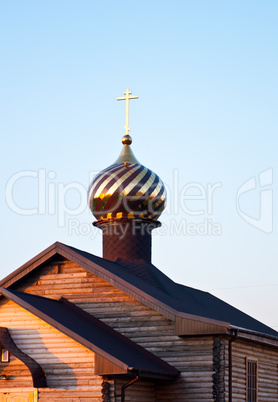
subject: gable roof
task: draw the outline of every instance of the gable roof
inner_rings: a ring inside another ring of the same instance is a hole
[[[95,317],[63,298],[61,298],[57,301],[43,297],[9,289],[1,288],[2,294],[6,297],[78,342],[113,364],[113,373],[106,372],[105,374],[114,374],[117,367],[116,373],[140,372],[141,377],[168,379],[173,379],[179,375],[179,371],[169,364],[129,339]]]
[[[278,337],[278,333],[274,330],[255,319],[209,293],[189,287],[178,284],[174,282],[152,264],[142,263],[132,266],[127,267],[122,261],[112,262],[96,256],[84,251],[57,242],[5,278],[0,282],[0,286],[8,287],[16,283],[53,256],[58,254],[76,263],[85,269],[138,300],[163,314],[170,319],[176,320],[177,317],[181,319],[194,321],[208,326],[208,331],[213,331],[212,327],[215,326],[214,332],[225,332],[229,328],[237,328],[246,330],[273,337]]]

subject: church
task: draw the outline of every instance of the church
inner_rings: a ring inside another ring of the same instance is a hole
[[[166,192],[163,182],[159,176],[137,160],[131,148],[132,139],[129,134],[129,101],[136,98],[128,88],[120,99],[126,101],[126,120],[122,151],[114,163],[100,172],[93,180],[88,191],[88,205],[96,220],[93,224],[102,231],[104,256],[100,257],[58,242],[47,248],[1,281],[0,321],[0,402],[92,402],[219,401],[278,401],[278,332],[207,292],[177,284],[152,264],[152,232],[160,225],[159,218],[166,205]]]

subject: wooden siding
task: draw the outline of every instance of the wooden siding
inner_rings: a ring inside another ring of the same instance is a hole
[[[12,386],[15,387],[20,387],[24,385],[26,387],[33,387],[33,382],[31,374],[27,366],[23,362],[12,355],[10,355],[10,363],[0,363],[0,374],[3,374],[7,376],[7,380],[0,380],[0,393],[2,389]]]
[[[193,338],[181,338],[175,334],[175,323],[158,312],[143,304],[77,265],[71,262],[64,262],[63,268],[59,268],[59,264],[47,266],[36,272],[16,289],[41,296],[57,299],[63,296],[80,307],[174,366],[182,373],[176,382],[156,385],[149,383],[148,390],[153,401],[212,401],[212,376],[214,372],[212,356],[213,352],[213,338],[208,336]],[[88,396],[92,391],[91,400],[97,401],[100,396],[101,377],[94,376],[94,357],[92,353],[84,354],[85,349],[53,328],[34,317],[30,318],[30,314],[10,303],[6,304],[15,311],[20,309],[19,322],[13,323],[9,320],[2,324],[10,329],[13,338],[19,347],[40,363],[47,374],[47,380],[51,389],[40,390],[39,401],[58,401],[66,402],[69,397],[67,392],[63,392],[62,388],[70,390],[70,400],[75,402],[75,397],[85,401]],[[126,389],[128,400],[136,401],[137,395],[140,401],[150,399],[142,399],[142,391],[146,383],[139,382]],[[0,310],[0,319],[7,307],[3,306]],[[156,395],[154,399],[153,392],[154,388]]]
[[[96,353],[95,356],[95,373],[99,375],[107,375],[112,373],[113,374],[126,374],[126,370],[114,364],[108,360]]]
[[[184,338],[178,342],[176,341],[171,348],[161,352],[160,356],[172,362],[172,363],[181,373],[179,378],[174,383],[170,384],[165,383],[157,387],[156,394],[157,401],[166,401],[170,402],[174,400],[177,401],[212,401],[212,377],[213,373],[212,356],[212,338],[202,338],[194,339]]]
[[[1,326],[9,328],[12,337],[17,346],[24,352],[40,364],[46,375],[48,387],[53,389],[70,390],[70,394],[76,394],[76,398],[79,398],[79,390],[90,395],[90,400],[97,401],[101,401],[101,387],[102,379],[94,374],[94,353],[89,350],[22,308],[11,301],[1,301],[0,318]],[[21,364],[22,372],[12,370],[15,361],[18,365],[18,359],[12,359],[10,364],[4,369],[15,377],[8,381],[0,381],[0,387],[2,384],[6,387],[30,386],[32,383],[30,374],[25,366]],[[48,396],[49,389],[41,389],[39,399],[42,402],[45,394],[45,401],[53,400],[50,394]],[[68,392],[59,391],[60,398],[68,398]]]
[[[29,293],[55,299],[64,296],[71,302],[84,301],[95,302],[99,301],[100,302],[115,301],[120,302],[134,300],[121,291],[87,271],[81,267],[69,261],[64,263],[62,273],[59,273],[61,265],[53,264],[46,266],[33,274],[35,275],[26,279],[22,285],[16,287],[16,289]]]
[[[261,402],[269,401],[273,402],[277,402],[278,398],[278,373],[277,369],[278,365],[278,351],[273,348],[265,347],[254,342],[249,342],[237,340],[232,343],[233,380],[232,382],[233,402],[241,402],[246,400],[246,358],[250,358],[258,361],[258,401]],[[229,373],[227,367],[225,374],[225,382],[226,396],[228,401],[228,377]],[[228,367],[228,341],[226,341],[226,361]]]
[[[43,389],[43,388],[39,389],[38,396],[38,401],[41,402],[99,402],[103,402],[102,395],[100,390],[101,386],[102,379],[99,385],[85,389],[80,388],[76,389],[66,389],[68,390],[53,388],[47,388]]]
[[[202,335],[211,334],[223,334],[227,333],[227,327],[200,321],[181,317],[176,317],[175,324],[175,331],[177,335],[197,335],[204,334]]]
[[[125,402],[152,402],[156,401],[155,383],[144,381],[138,381],[133,384],[125,390]],[[127,384],[129,380],[115,380],[115,391],[117,395],[121,395],[121,389],[123,385]],[[115,402],[121,401],[120,396],[115,398]]]

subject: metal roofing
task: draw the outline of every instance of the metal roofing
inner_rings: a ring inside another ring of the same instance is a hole
[[[67,335],[89,349],[100,355],[127,372],[131,370],[141,371],[141,376],[156,376],[170,379],[178,376],[179,372],[178,370],[140,346],[90,314],[63,298],[55,300],[14,290],[2,288],[1,290],[3,295]]]
[[[69,246],[56,242],[50,247],[4,279],[0,282],[0,286],[8,287],[20,280],[50,258],[58,254],[75,262],[84,268],[112,284],[112,285],[123,289],[135,298],[139,296],[146,300],[150,300],[153,304],[157,304],[177,315],[182,314],[188,315],[188,318],[196,319],[213,320],[220,325],[228,327],[230,326],[278,338],[278,332],[209,293],[183,285],[178,284],[173,281],[153,265],[151,264],[140,262],[127,266],[124,262],[120,260],[113,262]]]

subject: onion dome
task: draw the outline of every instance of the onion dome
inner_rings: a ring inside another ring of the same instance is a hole
[[[96,225],[109,221],[128,220],[136,219],[156,221],[164,209],[166,204],[166,192],[164,184],[157,174],[152,171],[138,162],[133,153],[130,147],[132,140],[128,133],[122,138],[123,148],[121,154],[113,164],[100,172],[93,180],[89,188],[88,195],[88,201],[90,209],[97,220]]]

